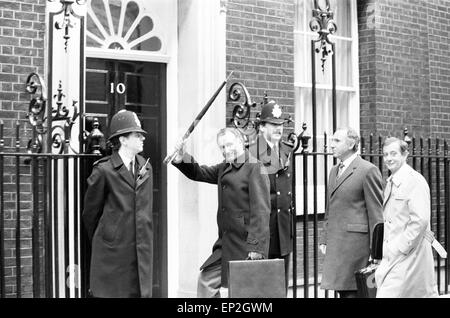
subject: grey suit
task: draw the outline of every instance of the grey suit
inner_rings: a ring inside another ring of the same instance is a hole
[[[382,178],[378,168],[371,163],[357,156],[336,182],[337,166],[333,167],[330,172],[326,213],[323,233],[319,243],[327,245],[326,253],[324,261],[321,288],[331,290],[357,290],[354,272],[366,266],[370,255],[371,235],[376,224],[383,221]]]

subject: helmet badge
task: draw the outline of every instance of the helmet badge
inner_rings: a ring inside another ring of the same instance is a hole
[[[277,104],[275,104],[272,111],[272,115],[276,118],[281,118],[279,117],[283,114],[282,113],[280,106]]]

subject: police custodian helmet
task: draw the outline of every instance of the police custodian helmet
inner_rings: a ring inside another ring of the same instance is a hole
[[[147,134],[147,132],[141,128],[141,124],[137,116],[134,112],[126,110],[121,110],[112,117],[110,125],[110,134],[109,139],[128,133],[133,132],[138,132]]]
[[[281,108],[274,100],[270,100],[270,101],[263,105],[262,108],[260,118],[261,123],[265,123],[265,122],[274,124],[279,125],[284,123],[285,119],[281,117],[282,113],[282,109]]]

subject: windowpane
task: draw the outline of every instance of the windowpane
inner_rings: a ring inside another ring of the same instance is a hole
[[[337,40],[335,45],[336,49],[336,79],[337,85],[342,86],[353,86],[353,67],[352,58],[353,60],[352,51],[352,42],[345,40]],[[331,67],[331,57],[329,62]],[[329,74],[331,75],[331,71]]]
[[[138,17],[139,13],[139,9],[138,5],[134,2],[130,2],[127,6],[125,17],[123,25],[123,31],[122,36],[125,36],[136,19]]]
[[[358,23],[352,23],[352,19],[357,19],[352,9],[356,4],[356,0],[331,0],[330,4],[335,13],[335,19],[341,32],[339,36],[348,37],[344,39],[337,36],[331,36],[329,40],[335,43],[337,100],[337,122],[349,124],[359,129],[359,116],[353,115],[359,113],[359,104],[357,98],[350,98],[349,94],[354,97],[359,88],[358,71],[358,56],[354,48],[357,44],[357,30],[350,29]],[[298,114],[311,116],[312,61],[311,46],[312,40],[317,40],[318,34],[310,32],[300,32],[302,28],[297,25],[297,31],[295,35],[295,57],[294,72],[295,81],[301,88],[296,89],[296,107]],[[331,96],[332,78],[332,52],[324,56],[326,58],[322,66],[322,51],[314,53],[315,65],[315,83],[318,89],[316,94],[318,107],[317,114],[321,121],[317,123],[317,133],[329,132],[332,130]],[[313,0],[297,1],[297,9],[302,11],[297,11],[297,24],[305,24],[305,17],[312,18],[312,12]],[[301,123],[305,120],[297,118],[297,130],[301,129]],[[354,123],[349,122],[349,114],[353,114],[351,118],[358,122]],[[315,42],[315,48],[320,50],[320,42]]]
[[[336,35],[346,37],[351,37],[352,33],[351,32],[351,25],[352,21],[351,16],[351,2],[346,0],[347,1],[337,0],[331,0],[330,3],[331,8],[334,13],[334,19],[337,25],[337,30]]]
[[[317,40],[317,35],[310,33],[312,34],[296,34],[295,41],[295,81],[303,83],[312,83],[312,56],[311,52],[312,40]],[[315,57],[315,68],[316,84],[326,84],[331,85],[332,80],[331,75],[332,58],[330,54],[328,56],[324,64],[324,68],[322,71],[322,63],[321,59],[322,55],[316,52]],[[320,43],[315,41],[315,48],[320,48]],[[346,85],[343,83],[338,83],[338,85]]]
[[[121,6],[121,1],[119,0],[109,0],[109,5],[114,28],[114,33],[117,34],[118,34],[118,29],[120,16]]]
[[[319,136],[326,132],[331,133],[330,128],[332,125],[332,92],[328,89],[316,89],[316,126],[317,124],[316,131]],[[295,121],[299,128],[304,122],[308,125],[308,129],[311,133],[313,128],[312,99],[312,88],[303,88],[297,87],[295,91],[296,105],[299,105],[299,109],[304,111],[297,111]],[[355,94],[355,92],[343,91],[337,91],[336,98],[336,116],[337,126],[352,126],[352,117],[350,112]]]
[[[304,34],[296,33],[294,36],[295,45],[294,46],[294,81],[297,82],[302,82],[302,83],[311,81],[311,75],[310,77],[311,69],[310,64],[308,64],[305,58],[307,55],[308,50],[308,46],[306,41],[306,37]]]
[[[296,25],[296,29],[300,31],[306,31],[309,29],[308,24],[306,17],[309,15],[305,13],[307,12],[305,8],[307,6],[307,2],[309,2],[309,0],[305,1],[306,0],[296,0],[295,7],[296,5],[296,10],[299,14],[296,15],[296,22],[295,20]]]
[[[87,18],[86,29],[87,47],[97,47],[105,49],[131,51],[131,50],[142,51],[161,52],[163,49],[163,38],[161,21],[156,20],[151,14],[155,13],[162,9],[163,1],[155,1],[139,0],[89,0],[87,8]]]

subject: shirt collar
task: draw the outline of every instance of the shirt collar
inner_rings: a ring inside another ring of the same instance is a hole
[[[343,161],[341,162],[344,164],[344,168],[346,168],[352,163],[355,158],[356,160],[357,154],[358,153],[355,153],[353,154],[349,157]]]
[[[409,174],[409,167],[405,162],[395,173],[388,177],[387,182],[392,181],[393,184],[397,187],[404,181]]]
[[[272,150],[276,144],[270,141],[264,137],[264,136],[263,134],[263,138],[267,144]]]
[[[130,162],[134,161],[135,157],[136,156],[131,156],[131,155],[122,150],[122,148],[118,150],[118,153],[124,164],[127,169],[129,169],[130,163]]]
[[[269,147],[273,149],[274,145],[275,144],[271,142],[266,139],[266,142]]]
[[[227,164],[234,166],[235,168],[239,168],[245,163],[247,158],[248,158],[248,153],[245,149],[244,152],[233,161],[233,162]]]

